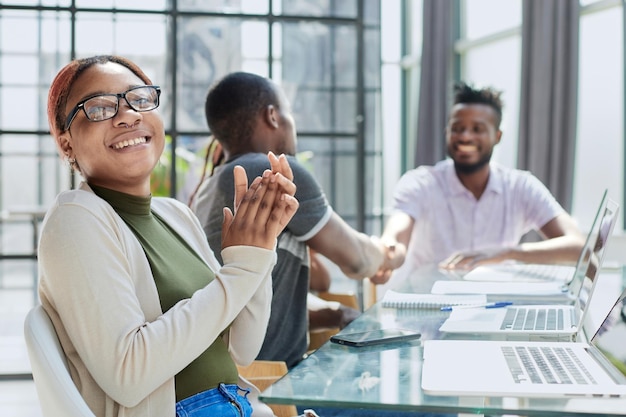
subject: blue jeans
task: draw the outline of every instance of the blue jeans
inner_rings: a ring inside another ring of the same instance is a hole
[[[250,417],[252,413],[252,408],[247,398],[249,390],[240,388],[236,385],[232,384],[227,385],[222,383],[216,388],[201,392],[176,403],[176,417],[211,417],[215,416],[226,417]],[[238,393],[243,391],[243,395]]]

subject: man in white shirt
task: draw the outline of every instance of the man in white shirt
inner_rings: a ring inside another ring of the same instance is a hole
[[[585,240],[572,217],[558,203],[547,188],[530,172],[507,168],[490,161],[494,147],[500,142],[502,135],[500,128],[502,113],[501,93],[490,88],[476,89],[464,83],[456,85],[453,104],[445,131],[449,158],[431,166],[422,166],[405,173],[398,182],[394,195],[393,213],[388,220],[382,238],[385,243],[394,247],[398,262],[405,258],[402,270],[415,268],[428,264],[436,264],[447,269],[470,269],[481,264],[512,260],[529,263],[576,262]],[[544,239],[537,242],[519,243],[522,237],[533,229]],[[377,276],[390,274],[391,270],[379,270]]]

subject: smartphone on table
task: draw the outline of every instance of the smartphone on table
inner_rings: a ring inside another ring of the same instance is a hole
[[[420,333],[412,330],[397,328],[392,328],[390,329],[383,329],[352,333],[346,333],[333,335],[330,339],[331,342],[348,346],[360,347],[376,345],[393,342],[408,341],[418,339],[422,336]]]

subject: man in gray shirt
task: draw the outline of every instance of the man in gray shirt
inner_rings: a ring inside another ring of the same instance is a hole
[[[272,272],[273,290],[272,311],[265,340],[258,359],[285,361],[290,368],[302,359],[308,345],[307,295],[309,287],[310,260],[307,245],[336,264],[350,278],[358,279],[373,276],[382,265],[391,268],[398,263],[394,258],[394,249],[381,244],[378,240],[353,229],[333,210],[316,180],[306,168],[296,160],[296,129],[289,105],[282,90],[269,79],[249,73],[237,72],[226,76],[209,90],[205,106],[207,121],[212,134],[217,138],[224,150],[225,163],[215,169],[214,174],[200,186],[192,207],[199,218],[218,259],[221,245],[222,207],[233,205],[233,168],[237,165],[243,166],[251,179],[270,168],[266,153],[286,154],[292,169],[297,190],[295,196],[301,206],[277,241],[277,263]]]

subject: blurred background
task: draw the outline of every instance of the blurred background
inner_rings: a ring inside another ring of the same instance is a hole
[[[376,235],[381,232],[396,181],[405,170],[444,158],[444,124],[453,84],[457,80],[502,90],[504,99],[503,138],[493,157],[503,164],[535,171],[586,231],[604,189],[624,207],[624,23],[626,11],[623,0],[350,0],[2,0],[0,11],[0,290],[32,289],[36,281],[34,263],[39,221],[57,192],[77,186],[78,180],[58,156],[47,129],[46,100],[49,84],[58,70],[73,58],[101,54],[121,54],[137,62],[163,91],[161,107],[169,143],[153,179],[153,193],[187,201],[199,178],[209,133],[204,118],[203,102],[210,84],[230,71],[244,70],[270,77],[283,86],[291,102],[298,131],[299,150],[310,158],[309,163],[336,211],[357,229]],[[607,260],[623,261],[626,245],[617,237]],[[333,271],[333,289],[358,285]],[[547,118],[547,129],[537,129],[537,113]],[[616,234],[622,235],[624,222],[620,220]]]

